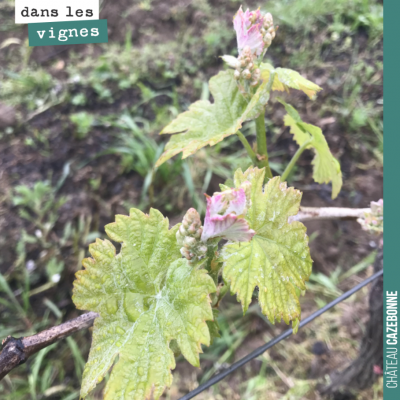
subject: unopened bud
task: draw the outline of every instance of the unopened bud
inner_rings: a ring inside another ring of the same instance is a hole
[[[272,28],[269,28],[267,32],[271,35],[272,39],[274,39],[276,35],[276,31],[274,27],[270,27]]]
[[[197,229],[197,230],[193,235],[194,238],[199,239],[200,239],[201,236],[203,231],[203,227],[199,227],[199,229]]]
[[[249,79],[251,78],[251,73],[248,69],[244,69],[246,70],[243,70],[242,74],[243,78],[248,80]]]
[[[253,86],[257,86],[259,82],[261,75],[260,69],[256,68],[258,69],[253,70],[252,74],[251,81],[250,85]]]
[[[200,248],[199,246],[199,251],[204,254],[206,253],[208,249],[207,250],[207,246],[201,246]]]
[[[268,13],[264,15],[263,19],[263,23],[264,27],[268,28],[269,27],[273,25],[273,18],[271,14],[272,13]]]
[[[266,46],[269,47],[271,45],[272,41],[272,35],[270,33],[266,33],[263,38],[263,40]]]
[[[186,236],[184,240],[184,246],[188,248],[193,247],[196,243],[196,239],[192,237],[188,236]]]
[[[249,46],[245,46],[243,50],[242,55],[245,57],[250,57],[252,56],[252,52],[250,47]]]
[[[200,239],[203,232],[203,228],[201,223],[200,216],[197,211],[193,208],[188,210],[183,219],[182,224],[178,230],[176,236],[178,244],[182,246],[180,251],[183,256],[189,260],[193,260],[203,258],[207,251],[207,246],[204,246],[204,244]]]
[[[383,232],[383,200],[381,199],[377,202],[371,202],[371,206],[370,210],[364,213],[364,215],[357,220],[361,225],[363,229],[371,232],[372,233],[376,233],[378,234]]]

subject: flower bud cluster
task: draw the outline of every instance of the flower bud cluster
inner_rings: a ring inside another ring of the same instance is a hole
[[[243,50],[238,58],[237,63],[234,74],[235,79],[238,80],[243,79],[250,82],[250,86],[255,86],[258,84],[261,75],[260,70],[255,64],[255,57],[251,50],[249,46],[246,46]]]
[[[200,259],[205,256],[207,250],[207,246],[201,240],[203,229],[199,213],[194,209],[194,208],[190,208],[185,215],[183,219],[182,224],[176,234],[178,244],[182,246],[180,252],[186,259],[191,260]]]
[[[363,230],[368,231],[372,233],[378,233],[378,234],[383,232],[383,200],[381,199],[376,202],[371,202],[370,212],[366,212],[363,217],[362,217],[357,220],[361,225]]]
[[[266,50],[271,44],[276,35],[276,30],[274,26],[272,14],[268,13],[263,16],[262,28],[261,26],[260,32],[263,38],[264,46],[264,50]]]
[[[242,53],[246,47],[250,48],[252,54],[258,58],[263,56],[275,37],[276,33],[276,29],[275,29],[272,15],[269,13],[262,15],[259,9],[254,11],[250,11],[247,9],[244,13],[241,6],[233,19],[234,28],[236,32],[239,56],[243,54]]]

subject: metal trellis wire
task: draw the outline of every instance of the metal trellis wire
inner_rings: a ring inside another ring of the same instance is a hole
[[[293,333],[293,329],[290,328],[281,334],[252,352],[243,358],[233,364],[228,368],[222,372],[216,375],[203,384],[198,387],[194,390],[181,397],[179,400],[187,400],[191,399],[218,382],[253,359],[261,355],[267,350],[288,337]],[[380,270],[334,300],[330,303],[315,312],[306,318],[298,325],[300,329],[333,307],[349,297],[374,280],[383,274],[383,270]]]

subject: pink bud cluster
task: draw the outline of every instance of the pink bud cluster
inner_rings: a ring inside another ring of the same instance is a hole
[[[233,19],[234,28],[236,32],[239,55],[240,56],[244,49],[248,47],[253,55],[257,57],[264,53],[271,44],[276,34],[274,26],[272,14],[268,13],[262,16],[260,10],[252,11],[246,10],[244,13],[241,6]]]
[[[264,15],[262,27],[261,26],[260,32],[263,38],[264,45],[264,49],[269,47],[271,44],[276,35],[276,29],[274,26],[272,14],[268,13]]]
[[[182,255],[191,262],[204,258],[208,250],[207,241],[213,238],[222,238],[228,240],[240,242],[250,241],[255,234],[254,230],[250,229],[248,222],[244,218],[250,203],[250,198],[251,184],[245,181],[239,189],[231,189],[215,193],[212,197],[206,195],[207,199],[207,205],[204,226],[202,226],[199,213],[193,208],[189,209],[185,215],[181,225],[176,234],[178,244],[182,246],[180,250]]]
[[[254,56],[249,46],[246,46],[243,50],[238,59],[238,62],[234,74],[235,80],[243,79],[250,82],[250,86],[257,86],[260,79],[261,75],[260,69],[255,65],[254,61]]]
[[[236,58],[232,56],[226,55],[221,58],[231,67],[235,69],[234,76],[238,83],[242,93],[244,94],[248,92],[248,86],[254,87],[258,85],[261,77],[259,66],[260,61],[268,48],[271,44],[276,34],[276,30],[274,26],[272,15],[268,13],[262,16],[260,10],[243,12],[242,7],[240,7],[233,20],[234,28],[236,32],[239,56]]]

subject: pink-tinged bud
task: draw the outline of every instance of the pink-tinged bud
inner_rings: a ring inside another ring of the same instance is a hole
[[[276,31],[274,27],[272,25],[272,27],[268,29],[267,34],[268,32],[271,36],[272,40],[274,39],[276,35]]]
[[[213,197],[207,196],[207,206],[202,237],[200,237],[204,243],[210,238],[219,237],[229,240],[243,242],[251,240],[255,233],[249,226],[247,222],[243,217],[246,212],[246,198],[245,189],[242,188],[238,189],[233,189],[218,193],[214,193]]]
[[[272,41],[272,35],[270,33],[266,33],[264,37],[263,38],[265,44],[268,48],[271,45]]]
[[[365,215],[357,220],[361,225],[363,229],[372,233],[378,233],[378,234],[383,232],[383,199],[376,202],[372,201],[370,206],[370,210],[363,214]]]
[[[203,232],[203,228],[201,225],[201,221],[200,216],[197,211],[193,208],[188,210],[183,219],[182,224],[179,228],[176,234],[177,243],[182,246],[180,250],[182,255],[186,258],[191,261],[195,261],[204,257],[208,249],[200,239]]]
[[[247,80],[251,78],[251,73],[248,69],[244,69],[246,70],[243,70],[242,74],[243,78]]]
[[[185,243],[183,243],[185,247],[189,249],[195,245],[196,243],[196,239],[193,237],[191,237],[187,236],[186,238],[185,236],[184,242]]]
[[[271,14],[272,13],[268,13],[264,15],[263,20],[263,24],[265,28],[269,28],[269,27],[273,26],[273,18]]]
[[[261,55],[264,48],[263,36],[260,31],[263,27],[264,19],[261,15],[260,10],[252,11],[251,12],[247,9],[244,13],[241,6],[233,19],[234,28],[236,32],[239,55],[240,55],[243,49],[247,46],[251,49],[252,53],[257,56]]]

